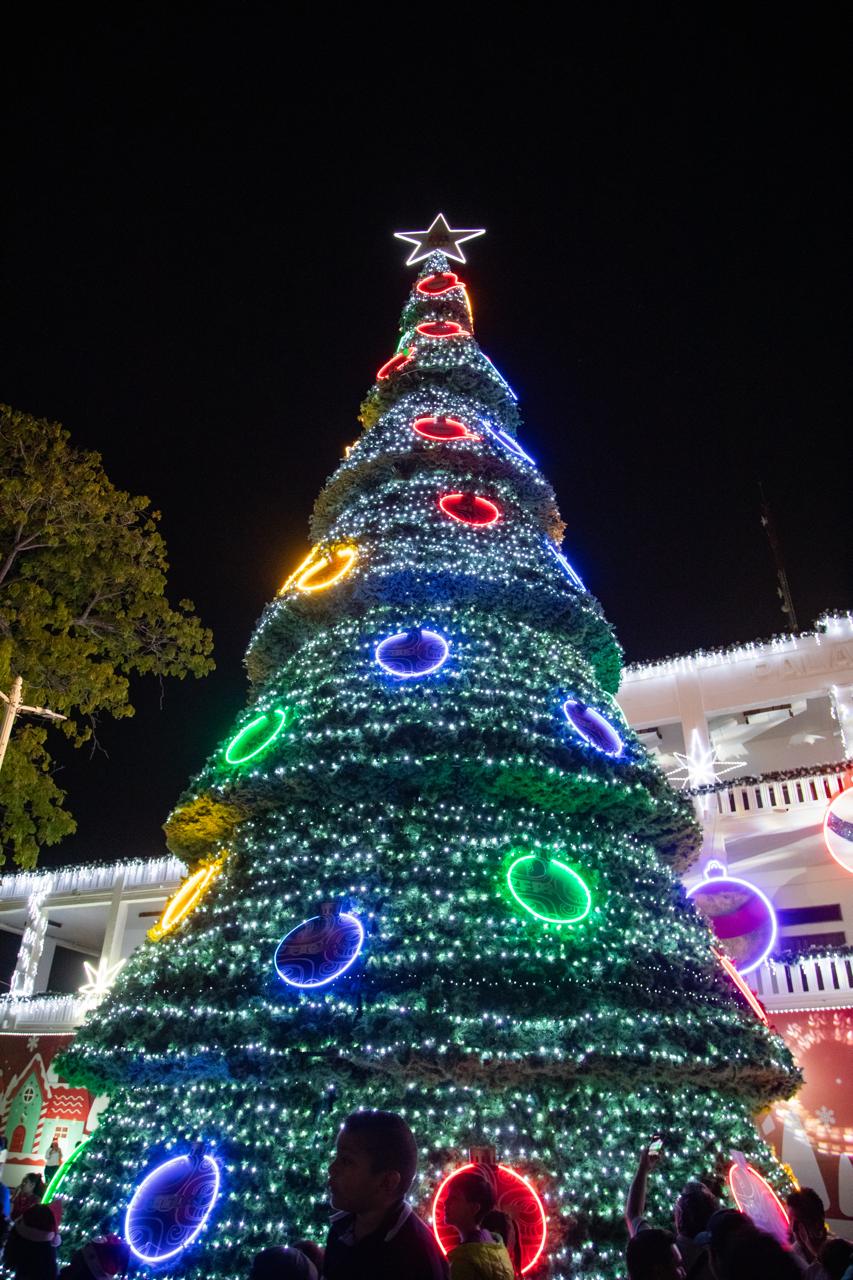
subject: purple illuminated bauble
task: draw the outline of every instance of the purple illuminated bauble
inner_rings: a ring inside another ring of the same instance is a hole
[[[352,966],[360,952],[364,941],[364,929],[357,917],[348,913],[325,912],[304,922],[288,933],[277,946],[274,963],[279,976],[289,985],[300,988],[315,988],[324,986],[342,975]]]
[[[220,1172],[218,1163],[211,1155],[192,1155],[177,1156],[159,1165],[143,1179],[136,1190],[126,1212],[124,1234],[132,1253],[143,1262],[157,1264],[175,1256],[190,1246],[203,1229],[219,1193]]]
[[[847,871],[853,873],[853,786],[849,786],[833,798],[826,812],[823,829],[825,843],[828,851],[838,864]]]
[[[741,974],[752,972],[768,957],[776,941],[777,933],[777,921],[772,905],[767,897],[750,882],[729,876],[721,863],[713,859],[706,867],[704,880],[689,891],[687,895],[708,923]]]
[[[431,674],[442,666],[448,654],[449,644],[437,633],[416,627],[408,631],[393,635],[380,642],[375,651],[375,660],[388,673],[400,679],[411,679]]]
[[[612,757],[620,756],[625,746],[620,736],[604,716],[578,699],[568,699],[563,705],[563,711],[570,724],[585,741],[597,750]]]

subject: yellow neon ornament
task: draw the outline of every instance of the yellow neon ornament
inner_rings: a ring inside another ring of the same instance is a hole
[[[225,854],[214,861],[203,865],[185,880],[176,892],[168,901],[162,915],[155,925],[148,932],[148,937],[153,941],[157,941],[175,929],[194,909],[203,895],[221,871],[225,861]]]
[[[305,593],[310,593],[324,590],[339,581],[351,571],[358,557],[358,550],[353,544],[343,544],[328,549],[314,548],[285,582],[279,592],[280,596],[292,588]]]

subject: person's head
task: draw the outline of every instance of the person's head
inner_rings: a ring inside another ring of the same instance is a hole
[[[656,1228],[649,1228],[639,1232],[628,1243],[626,1254],[626,1264],[629,1280],[685,1280],[686,1272],[674,1237],[671,1232]]]
[[[299,1249],[278,1246],[263,1249],[253,1259],[249,1280],[318,1280],[318,1269]]]
[[[484,1217],[493,1209],[495,1201],[495,1193],[492,1181],[485,1169],[476,1167],[456,1174],[449,1183],[444,1204],[444,1216],[447,1224],[456,1228],[464,1236],[482,1224]]]
[[[815,1257],[827,1235],[825,1223],[825,1210],[820,1196],[812,1188],[804,1187],[790,1193],[786,1199],[790,1215],[792,1236],[802,1245],[810,1257]]]
[[[329,1167],[329,1182],[332,1204],[336,1209],[354,1213],[364,1213],[388,1208],[406,1194],[414,1178],[417,1165],[417,1148],[411,1131],[403,1118],[393,1113],[381,1111],[362,1111],[353,1113],[345,1121],[338,1137],[336,1154]]]
[[[826,1242],[819,1253],[819,1261],[829,1280],[841,1280],[846,1270],[853,1262],[853,1244],[846,1240],[835,1238]]]
[[[788,1250],[772,1235],[752,1226],[732,1234],[724,1268],[721,1272],[714,1270],[714,1274],[720,1276],[722,1280],[755,1280],[759,1277],[771,1277],[775,1280],[801,1280],[802,1272],[797,1262]]]
[[[679,1235],[692,1239],[706,1228],[711,1216],[721,1208],[720,1204],[706,1185],[701,1182],[688,1182],[680,1194],[675,1205],[674,1216],[676,1231]]]
[[[21,1181],[20,1186],[21,1191],[30,1194],[34,1194],[40,1179],[39,1175],[32,1173],[24,1175]]]

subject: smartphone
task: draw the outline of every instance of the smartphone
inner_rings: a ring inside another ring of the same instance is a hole
[[[658,1153],[661,1151],[663,1144],[663,1139],[660,1137],[656,1137],[649,1143],[648,1150],[650,1154]]]

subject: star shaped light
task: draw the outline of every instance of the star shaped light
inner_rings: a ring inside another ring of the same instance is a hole
[[[666,776],[675,782],[680,782],[682,789],[712,785],[719,781],[724,775],[739,767],[743,761],[723,761],[718,758],[716,750],[712,747],[705,747],[701,742],[698,731],[693,729],[689,753],[673,753],[679,764],[678,768],[667,772]]]
[[[90,1000],[100,1000],[105,996],[125,962],[121,960],[109,967],[102,958],[96,967],[89,962],[83,962],[88,981],[78,988],[78,994],[86,997]]]
[[[486,229],[451,229],[443,213],[438,213],[429,229],[418,231],[394,232],[395,237],[415,245],[405,265],[413,265],[429,256],[431,252],[440,251],[449,258],[464,264],[466,260],[460,245],[466,241],[484,234]]]

